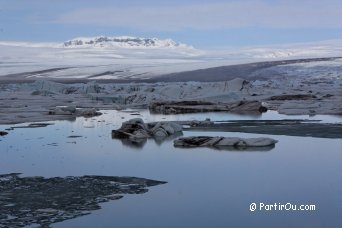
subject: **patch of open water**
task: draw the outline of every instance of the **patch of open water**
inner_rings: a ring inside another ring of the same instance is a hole
[[[214,150],[207,148],[184,149],[174,148],[172,140],[167,140],[161,143],[149,139],[141,149],[111,138],[111,130],[121,126],[121,122],[133,118],[142,118],[146,121],[203,119],[210,118],[215,121],[224,120],[273,119],[321,119],[326,122],[341,122],[341,118],[332,116],[286,116],[271,112],[258,116],[250,116],[221,113],[210,113],[175,115],[152,115],[148,111],[132,110],[130,111],[104,111],[104,115],[90,119],[80,118],[73,122],[63,121],[55,121],[53,125],[41,128],[19,128],[9,132],[7,136],[0,138],[0,174],[16,172],[26,176],[42,176],[46,177],[63,176],[101,175],[112,176],[134,176],[169,182],[167,184],[151,187],[148,193],[140,195],[127,195],[122,199],[101,204],[102,209],[94,211],[89,215],[53,224],[53,227],[217,227],[249,227],[257,225],[264,227],[340,227],[342,220],[340,213],[342,209],[342,139],[329,139],[221,132],[184,132],[184,136],[198,135],[252,137],[266,136],[279,140],[274,149],[260,152]],[[270,204],[278,203],[307,204],[316,204],[316,211],[249,211],[252,202]],[[9,126],[1,125],[0,131]],[[69,138],[68,136],[83,136]]]

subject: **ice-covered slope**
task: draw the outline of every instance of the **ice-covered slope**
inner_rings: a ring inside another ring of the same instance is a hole
[[[0,42],[0,79],[8,80],[45,78],[66,79],[146,79],[165,74],[202,69],[213,67],[237,64],[303,58],[316,58],[342,56],[342,41],[334,41],[305,44],[261,47],[230,48],[211,50],[201,50],[169,40],[162,40],[154,38],[110,37],[97,37],[93,38],[78,38],[62,43]]]
[[[132,78],[147,78],[164,73],[175,72],[189,69],[188,64],[196,63],[200,61],[204,52],[187,45],[178,43],[169,39],[163,40],[152,38],[112,37],[98,37],[94,38],[78,38],[62,43],[41,43],[19,42],[10,42],[0,41],[0,79],[23,79],[48,78],[71,79],[76,78],[109,79]]]

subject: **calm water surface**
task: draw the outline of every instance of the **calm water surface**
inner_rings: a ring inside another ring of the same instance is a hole
[[[122,199],[101,204],[102,208],[89,215],[55,224],[52,227],[249,227],[257,225],[263,227],[342,227],[342,139],[329,139],[267,135],[280,141],[271,151],[229,151],[204,148],[188,149],[174,148],[172,140],[167,140],[161,143],[149,139],[141,149],[111,138],[111,130],[119,127],[122,121],[138,117],[142,118],[146,121],[204,119],[208,117],[214,120],[281,119],[320,119],[326,122],[342,122],[342,118],[331,116],[284,116],[271,112],[258,116],[246,116],[221,113],[174,115],[167,116],[150,114],[146,111],[139,111],[140,115],[130,115],[138,111],[105,111],[105,115],[90,119],[78,118],[75,122],[57,121],[52,125],[42,128],[13,130],[5,137],[0,138],[0,174],[19,172],[26,176],[43,176],[47,177],[60,176],[100,175],[117,176],[134,176],[164,181],[169,183],[149,188],[149,193],[138,195],[127,195]],[[307,204],[316,204],[316,211],[250,211],[249,206],[252,202],[270,204],[278,203]],[[266,135],[238,133],[196,132],[184,132],[184,136],[197,135],[257,137]],[[80,138],[67,138],[72,135],[80,135]],[[0,125],[0,131],[10,126]]]

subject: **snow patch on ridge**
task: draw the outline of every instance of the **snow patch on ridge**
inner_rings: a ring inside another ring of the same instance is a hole
[[[126,48],[193,48],[194,47],[184,44],[178,43],[170,39],[146,38],[133,37],[127,36],[111,37],[101,36],[96,37],[81,37],[70,40],[63,43],[64,47],[72,48],[87,47],[92,47],[113,48],[117,47]]]

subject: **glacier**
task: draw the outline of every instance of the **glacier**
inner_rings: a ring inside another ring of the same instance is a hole
[[[176,42],[170,39],[147,38],[131,37],[127,36],[115,37],[97,36],[99,37],[80,37],[61,43],[0,41],[0,80],[13,80],[58,79],[84,79],[100,80],[104,79],[121,80],[138,80],[155,78],[162,75],[208,68],[258,62],[288,60],[302,58],[314,58],[342,56],[342,41],[337,40],[304,44],[281,45],[232,48],[208,49],[199,49],[189,45]],[[333,64],[339,64],[339,62],[333,61]]]

